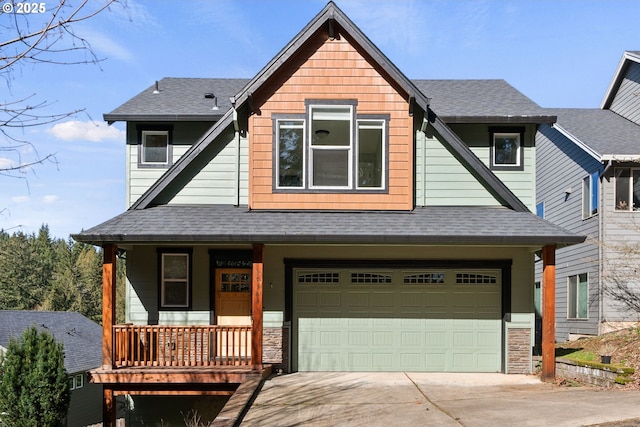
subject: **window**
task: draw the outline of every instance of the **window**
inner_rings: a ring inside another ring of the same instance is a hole
[[[357,116],[355,101],[325,103],[307,101],[307,117],[278,117],[274,114],[275,143],[274,166],[275,188],[286,190],[330,190],[334,191],[373,190],[382,190],[386,188],[387,140],[388,116]]]
[[[160,308],[190,308],[191,260],[191,250],[161,250],[159,253],[159,265],[160,271],[159,275],[160,281]]]
[[[545,206],[544,202],[541,202],[536,205],[536,215],[541,218],[544,218],[545,216]]]
[[[73,390],[81,388],[84,386],[84,374],[77,374],[69,377],[69,381],[70,389]]]
[[[597,214],[598,208],[598,193],[599,173],[596,172],[588,176],[583,179],[582,192],[582,212],[583,220]]]
[[[622,168],[615,168],[615,210],[620,211],[636,211],[640,210],[640,169]]]
[[[490,128],[491,139],[490,142],[490,150],[491,154],[490,161],[490,167],[494,170],[523,170],[524,156],[523,148],[524,132],[524,128]]]
[[[588,319],[588,284],[586,272],[581,274],[568,277],[568,319]]]
[[[139,127],[138,130],[139,135],[138,166],[144,168],[162,167],[163,168],[170,166],[172,162],[172,152],[171,127]]]

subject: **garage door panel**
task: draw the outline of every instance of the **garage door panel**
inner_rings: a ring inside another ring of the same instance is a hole
[[[337,283],[300,283],[294,290],[294,323],[297,354],[293,358],[298,370],[341,371],[433,371],[488,372],[500,371],[502,345],[501,294],[497,274],[478,274],[468,271],[461,276],[452,273],[436,273],[415,274],[411,280],[426,282],[408,284],[401,279],[406,276],[394,273],[395,282],[389,283],[386,278],[377,283],[375,275],[357,274],[357,283],[352,281],[354,276],[346,269],[340,273],[341,282]],[[473,283],[478,282],[494,280],[494,283]],[[337,272],[326,277],[337,278]],[[465,279],[464,285],[455,281]]]
[[[372,331],[372,345],[377,347],[382,346],[389,346],[389,347],[394,345],[394,337],[395,335],[393,331]]]

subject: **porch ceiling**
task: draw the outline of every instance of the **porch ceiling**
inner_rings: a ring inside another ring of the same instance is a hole
[[[215,243],[283,243],[368,244],[476,245],[499,245],[535,247],[547,245],[564,246],[583,242],[585,238],[554,225],[528,212],[517,212],[507,208],[493,207],[443,206],[421,207],[409,212],[397,211],[265,211],[249,210],[246,206],[236,207],[228,205],[163,205],[141,210],[129,210],[95,227],[72,236],[77,241],[95,244],[114,243],[200,242]]]

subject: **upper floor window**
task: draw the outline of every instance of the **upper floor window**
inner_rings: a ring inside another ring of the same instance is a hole
[[[541,218],[545,218],[545,203],[543,202],[541,202],[536,205],[536,215]]]
[[[598,213],[598,193],[599,173],[595,171],[594,173],[584,178],[582,185],[582,216],[584,220]]]
[[[382,190],[386,188],[387,158],[387,132],[388,116],[356,116],[354,101],[346,103],[307,103],[307,113],[305,117],[274,117],[275,138],[276,137],[274,161],[275,188],[290,190]]]
[[[159,284],[160,308],[190,308],[191,284],[191,249],[181,250],[164,249],[159,251]]]
[[[172,151],[171,128],[167,127],[146,127],[138,129],[139,135],[138,166],[143,167],[167,167],[171,165]]]
[[[640,210],[640,169],[626,168],[615,168],[615,210],[620,211],[636,211]]]
[[[524,164],[524,153],[523,149],[524,133],[524,128],[517,127],[515,128],[497,128],[493,127],[489,129],[490,131],[490,167],[494,170],[523,170]]]

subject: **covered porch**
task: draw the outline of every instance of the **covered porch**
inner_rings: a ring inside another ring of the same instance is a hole
[[[103,384],[103,419],[106,425],[115,425],[116,414],[114,397],[119,394],[170,395],[231,395],[248,376],[268,375],[269,367],[263,366],[262,353],[263,273],[263,245],[255,244],[252,249],[251,292],[251,325],[149,325],[115,324],[116,302],[115,286],[116,282],[117,244],[103,244],[104,260],[103,265],[102,338],[102,367],[89,373],[90,382]]]

